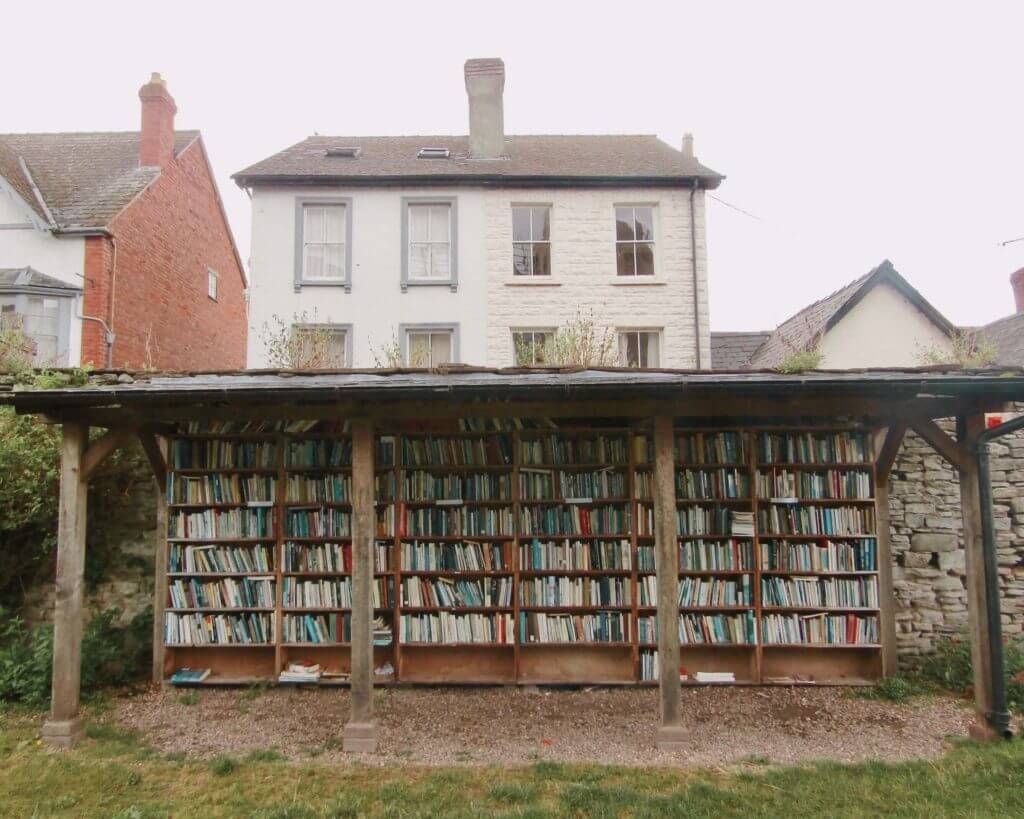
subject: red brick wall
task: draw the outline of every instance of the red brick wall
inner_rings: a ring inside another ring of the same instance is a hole
[[[194,142],[163,170],[160,177],[110,224],[116,245],[116,280],[113,285],[114,367],[151,368],[166,370],[224,369],[245,367],[247,322],[243,280],[200,143]],[[92,238],[87,241],[85,273],[85,314],[107,318],[111,242],[106,239]],[[83,331],[83,361],[102,366],[106,362],[102,328],[94,322],[86,322]],[[219,273],[218,301],[207,298],[207,268]]]

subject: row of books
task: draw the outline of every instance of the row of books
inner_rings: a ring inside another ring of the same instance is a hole
[[[200,546],[176,544],[168,544],[168,572],[178,574],[233,573],[265,573],[273,571],[273,545],[236,546],[206,545]]]
[[[256,508],[212,509],[192,512],[176,511],[170,514],[168,520],[168,537],[178,539],[204,540],[218,538],[255,538],[272,537],[276,510],[272,508],[258,507]]]
[[[513,603],[513,581],[511,577],[503,577],[487,579],[459,579],[444,577],[433,578],[407,577],[402,580],[402,605],[414,608],[448,607],[453,608],[469,608],[486,607],[511,608]]]
[[[522,464],[530,465],[565,464],[627,464],[629,460],[629,449],[627,436],[619,434],[615,435],[605,435],[601,434],[576,437],[568,437],[553,433],[544,437],[520,440],[520,459]]]
[[[287,502],[349,503],[351,499],[351,475],[347,473],[334,473],[317,476],[299,475],[292,474],[287,477]]]
[[[251,442],[245,441],[176,439],[171,441],[169,456],[171,467],[175,469],[267,469],[274,468],[277,463],[277,447],[273,442]]]
[[[758,509],[758,521],[761,532],[775,534],[848,535],[874,532],[875,522],[874,508],[869,507],[833,507],[774,505]]]
[[[820,463],[865,463],[870,461],[872,452],[870,438],[866,432],[852,431],[835,432],[808,432],[798,433],[776,432],[762,432],[757,437],[757,456],[762,462],[811,464]]]
[[[679,546],[679,567],[681,571],[752,571],[754,566],[754,546],[752,541],[732,539],[725,541],[714,541],[696,540],[681,542]],[[650,567],[640,567],[652,571],[656,571],[653,558],[656,550],[650,549],[652,559]]]
[[[568,615],[537,612],[521,612],[520,617],[520,642],[524,644],[531,643],[574,643],[581,642],[604,643],[621,643],[630,641],[630,618],[628,614],[620,612],[598,612],[591,614]]]
[[[757,640],[756,623],[754,611],[732,614],[704,614],[684,613],[679,615],[679,641],[685,645],[708,644],[756,644]],[[657,615],[651,615],[638,618],[639,642],[644,643],[657,643]]]
[[[828,541],[821,543],[762,541],[761,569],[771,571],[838,572],[877,571],[877,542],[873,537],[847,541]]]
[[[660,675],[660,669],[659,654],[657,650],[644,650],[640,652],[640,681],[654,681],[659,679]]]
[[[631,602],[631,582],[628,578],[618,577],[589,577],[583,578],[552,575],[545,577],[520,581],[520,601],[523,606],[532,607],[579,607],[602,606],[629,606]]]
[[[839,470],[831,469],[820,472],[801,470],[774,469],[769,471],[761,470],[757,472],[757,490],[760,497],[765,498],[834,499],[868,499],[872,497],[872,485],[870,472],[860,470]]]
[[[878,618],[874,616],[824,614],[806,615],[792,614],[788,615],[772,614],[762,617],[762,639],[765,644],[875,644],[879,643]]]
[[[582,471],[559,471],[557,488],[560,494],[556,495],[553,478],[543,470],[524,468],[520,469],[521,497],[526,500],[543,500],[561,498],[596,499],[621,498],[629,496],[628,475],[621,470],[605,469]]]
[[[750,472],[733,469],[701,470],[690,469],[676,470],[676,497],[684,499],[745,499],[750,497]]]
[[[630,540],[576,541],[545,541],[535,538],[528,543],[520,544],[520,571],[579,571],[608,570],[620,571],[632,569]]]
[[[410,470],[405,473],[404,482],[404,496],[407,501],[430,501],[459,499],[470,501],[485,501],[506,500],[511,502],[512,494],[512,474],[499,472],[445,474],[418,470]]]
[[[307,538],[316,537],[351,537],[351,511],[333,508],[302,508],[286,510],[285,527],[286,536]]]
[[[515,521],[512,507],[456,507],[402,507],[402,532],[409,537],[426,536],[497,535],[513,533]]]
[[[694,432],[678,434],[676,438],[676,460],[681,463],[738,464],[746,462],[745,445],[745,438],[742,433],[734,431],[723,431],[719,432]]]
[[[287,541],[283,545],[283,572],[352,573],[352,547],[350,543],[336,543],[302,544]],[[374,571],[379,572],[387,571],[389,567],[388,553],[390,547],[386,544],[374,543]]]
[[[402,643],[456,644],[461,643],[493,643],[510,644],[514,642],[513,618],[511,614],[485,614],[473,613],[459,614],[446,612],[425,614],[407,614],[401,616],[399,633]]]
[[[341,439],[312,439],[297,441],[289,441],[285,451],[285,467],[300,468],[349,468],[352,463],[352,441],[348,438]]]
[[[308,580],[291,577],[284,577],[282,583],[282,604],[284,608],[353,608],[352,582],[350,577]],[[373,578],[370,588],[373,608],[390,608],[392,604],[394,579],[390,577]]]
[[[352,619],[350,613],[329,613],[327,614],[286,614],[282,621],[283,639],[285,643],[300,644],[306,643],[317,644],[340,643],[350,643],[352,638]],[[386,646],[392,643],[392,629],[385,617],[375,617],[372,623],[372,641],[375,646]]]
[[[723,506],[688,506],[677,509],[677,535],[728,534],[745,537],[752,537],[754,533],[753,520],[753,513],[736,510]],[[639,534],[644,535],[655,535],[654,512],[653,507],[644,507],[640,519]]]
[[[626,504],[591,507],[570,504],[566,505],[536,506],[525,507],[520,510],[520,531],[532,535],[556,535],[561,534],[586,536],[603,534],[614,535],[630,532],[632,519],[631,506]]]
[[[189,504],[272,503],[276,498],[276,479],[272,476],[264,475],[217,474],[198,476],[192,476],[171,472],[167,480],[167,502],[171,504]]]
[[[838,608],[877,608],[879,604],[878,585],[877,578],[871,577],[858,578],[778,577],[762,578],[762,606],[793,607],[804,606]]]
[[[164,621],[164,641],[168,645],[272,644],[275,640],[275,615],[255,612],[214,614],[192,613],[177,613],[167,610]]]
[[[403,542],[401,546],[401,568],[407,571],[512,571],[512,543],[491,543],[487,544],[468,542],[461,543]]]
[[[401,438],[402,464],[407,467],[426,466],[465,465],[487,466],[512,464],[512,438],[506,435],[456,438],[432,437],[405,437]]]
[[[187,422],[184,427],[188,434],[192,435],[207,434],[233,435],[244,434],[257,434],[275,432],[284,432],[293,434],[306,432],[314,428],[319,424],[335,426],[340,430],[343,423],[347,432],[348,422],[324,422],[313,420],[200,420]]]
[[[252,577],[242,579],[226,578],[215,581],[201,581],[195,578],[175,580],[168,585],[169,599],[171,608],[274,608],[276,604],[274,578],[270,577]]]
[[[733,579],[685,577],[680,579],[678,600],[680,607],[689,608],[724,606],[748,606],[753,604],[753,575],[744,575]],[[648,594],[649,603],[642,603],[646,605],[657,605],[656,576],[647,576],[643,578]]]

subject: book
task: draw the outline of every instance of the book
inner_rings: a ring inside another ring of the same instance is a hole
[[[321,675],[321,668],[319,664],[307,664],[296,662],[291,662],[279,675],[278,681],[281,683],[314,683],[319,682]]]
[[[171,677],[171,683],[175,685],[195,685],[203,682],[211,675],[211,668],[195,669],[184,667],[177,670]]]
[[[696,671],[694,677],[697,683],[718,683],[735,682],[735,676],[733,672],[714,672]]]

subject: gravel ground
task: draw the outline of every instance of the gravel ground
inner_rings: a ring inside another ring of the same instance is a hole
[[[506,688],[420,688],[377,690],[376,711],[380,726],[379,754],[359,757],[364,764],[454,765],[527,764],[539,759],[629,765],[725,765],[756,758],[782,764],[823,759],[846,761],[877,759],[889,761],[940,756],[949,746],[947,736],[965,736],[973,715],[963,702],[944,697],[917,698],[906,706],[854,698],[846,688],[683,688],[683,724],[691,729],[692,745],[684,752],[658,752],[653,745],[657,711],[657,692],[652,689],[541,690]],[[343,689],[201,690],[194,705],[183,704],[181,691],[156,688],[114,701],[102,720],[136,730],[157,749],[203,757],[272,748],[295,760],[308,757],[349,763],[354,757],[340,752],[340,735],[349,713],[349,694]]]

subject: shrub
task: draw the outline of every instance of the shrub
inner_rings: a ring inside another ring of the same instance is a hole
[[[901,676],[882,678],[876,685],[862,689],[855,689],[855,695],[864,699],[880,700],[900,704],[907,702],[913,697],[924,692],[923,687],[918,681]]]
[[[266,350],[270,367],[285,369],[306,370],[325,369],[344,365],[335,359],[334,330],[317,322],[315,313],[311,317],[304,311],[294,314],[289,322],[275,314],[264,325],[260,336]]]
[[[948,690],[962,694],[967,693],[973,686],[973,674],[970,641],[959,637],[953,637],[939,641],[933,654],[925,657],[917,673],[919,679],[936,684]],[[1013,712],[1024,713],[1024,640],[1010,639],[1004,642],[1004,656],[1008,709]]]
[[[948,351],[934,346],[922,350],[919,355],[920,363],[927,365],[948,365],[964,369],[982,369],[995,364],[998,354],[998,349],[992,341],[977,332],[957,331],[951,337],[951,347]]]
[[[800,373],[815,370],[820,366],[823,359],[822,353],[817,349],[808,349],[790,353],[782,360],[776,369],[779,373],[788,374]]]

